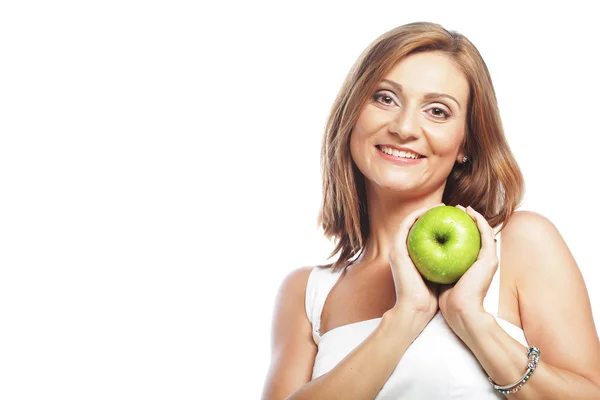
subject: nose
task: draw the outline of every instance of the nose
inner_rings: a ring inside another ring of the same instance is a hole
[[[420,131],[419,112],[418,110],[411,110],[408,106],[399,110],[398,111],[389,123],[389,127],[388,128],[391,133],[398,135],[401,139],[406,140],[412,138],[417,138]]]

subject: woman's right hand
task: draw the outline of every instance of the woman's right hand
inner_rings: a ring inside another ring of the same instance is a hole
[[[392,314],[405,315],[407,313],[415,314],[420,323],[418,328],[422,329],[426,326],[436,313],[438,309],[438,284],[424,280],[412,261],[409,255],[407,247],[407,239],[409,231],[418,218],[430,209],[444,204],[443,203],[435,206],[422,208],[413,212],[406,217],[400,226],[393,240],[392,247],[389,254],[389,260],[392,271],[396,292],[396,302],[393,308],[388,311]]]

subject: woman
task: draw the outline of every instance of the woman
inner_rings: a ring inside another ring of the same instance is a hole
[[[263,399],[487,399],[509,397],[517,399],[600,399],[600,346],[585,285],[570,251],[553,224],[540,214],[516,210],[523,191],[522,176],[504,137],[491,78],[478,50],[463,36],[430,23],[412,23],[389,31],[370,45],[353,66],[333,106],[323,143],[324,197],[320,222],[326,235],[339,241],[332,255],[340,253],[338,260],[330,265],[294,270],[281,284],[273,320],[271,367],[263,391]],[[407,254],[406,241],[409,228],[425,211],[441,203],[462,208],[477,222],[483,243],[476,263],[453,285],[438,285],[423,280]]]

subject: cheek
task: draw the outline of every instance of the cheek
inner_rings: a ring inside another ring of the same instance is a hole
[[[359,117],[352,131],[351,138],[351,143],[355,143],[360,142],[365,140],[368,135],[367,132],[368,132],[368,128],[365,123],[367,119]]]
[[[463,140],[465,132],[464,124],[458,124],[455,126],[446,126],[436,130],[429,130],[432,138],[431,142],[434,152],[440,155],[454,155],[459,149]]]
[[[365,110],[363,110],[356,122],[351,134],[350,139],[350,148],[353,159],[356,156],[360,157],[360,148],[365,145],[369,138],[375,130],[373,126],[372,119],[368,112]]]
[[[380,130],[386,125],[386,118],[389,118],[386,113],[372,106],[365,106],[361,112],[355,124],[354,130],[362,141],[366,139]]]
[[[360,136],[360,132],[356,125],[351,134],[350,139],[350,153],[351,157],[358,166],[362,164],[361,151],[359,150],[363,144],[362,145],[363,140]]]

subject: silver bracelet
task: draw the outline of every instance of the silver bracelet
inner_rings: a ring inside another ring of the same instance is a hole
[[[515,382],[511,384],[501,386],[494,383],[490,376],[488,380],[495,390],[502,394],[509,394],[517,392],[526,382],[530,378],[537,366],[540,358],[541,353],[539,349],[530,345],[527,352],[527,356],[529,360],[527,370],[524,375]]]

